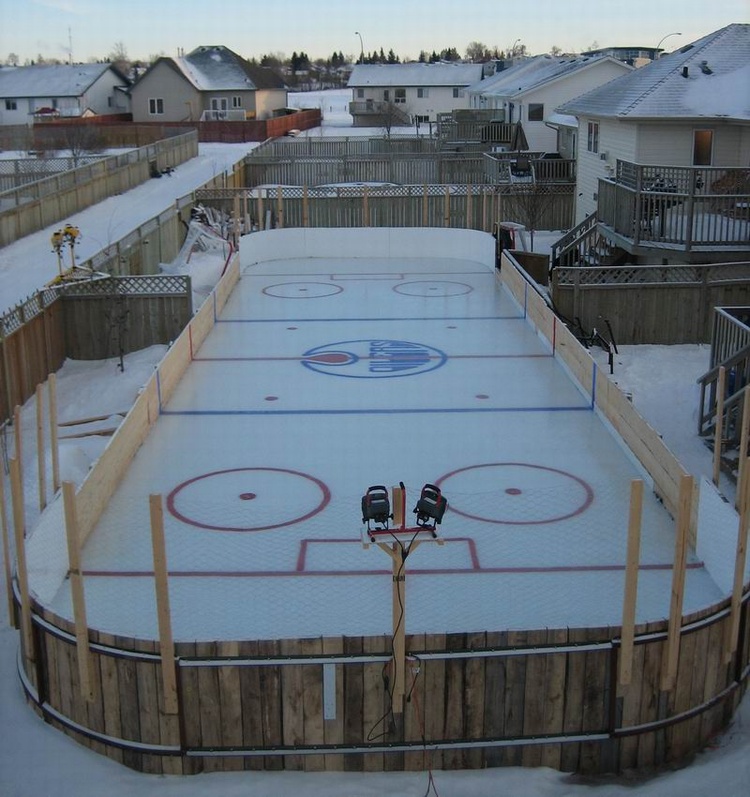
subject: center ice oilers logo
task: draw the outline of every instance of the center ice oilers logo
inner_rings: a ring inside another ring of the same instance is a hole
[[[435,348],[418,343],[399,340],[379,340],[366,340],[344,341],[314,348],[306,352],[302,357],[302,364],[319,373],[352,378],[388,378],[413,375],[430,371],[442,366],[447,358],[445,353]]]

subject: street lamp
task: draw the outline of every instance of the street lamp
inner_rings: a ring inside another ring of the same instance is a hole
[[[518,37],[514,42],[510,50],[510,57],[513,58],[515,54],[515,50],[516,44],[517,44],[522,40]]]
[[[364,53],[363,42],[361,33],[357,32],[354,33],[359,37],[361,49],[361,53],[360,62],[362,64],[364,64]]]
[[[655,49],[656,58],[661,58],[660,51],[660,47],[663,42],[668,38],[672,36],[679,36],[683,35],[679,32],[673,32],[675,33],[670,33],[666,35],[660,40]]]

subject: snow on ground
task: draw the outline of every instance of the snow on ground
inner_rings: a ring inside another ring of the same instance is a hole
[[[750,779],[750,698],[745,698],[729,730],[685,769],[647,777],[581,779],[544,768],[531,770],[515,768],[462,772],[436,772],[432,790],[426,773],[215,773],[189,777],[143,775],[127,769],[84,748],[44,723],[25,705],[16,670],[18,634],[9,628],[7,614],[0,610],[0,725],[5,731],[0,750],[0,794],[4,797],[131,797],[196,797],[210,793],[227,797],[375,797],[381,795],[459,797],[627,797],[748,797]],[[633,396],[634,403],[691,473],[706,475],[711,473],[711,455],[696,435],[697,398],[695,380],[706,370],[708,348],[699,346],[625,346],[615,360],[615,380]],[[129,406],[163,354],[165,347],[153,347],[126,357],[124,373],[115,359],[97,363],[67,362],[57,377],[60,420],[121,413]],[[174,199],[191,191],[206,179],[240,158],[250,145],[201,145],[201,169],[177,168],[172,181],[189,171],[197,182],[191,186],[170,184],[167,179],[150,181],[137,197],[131,192],[113,201],[104,213],[97,206],[71,219],[89,238],[92,229],[115,227],[119,231],[112,241],[130,231],[126,221],[137,216],[136,226],[161,212]],[[55,274],[56,266],[48,245],[50,229],[0,250],[0,306],[7,308]],[[106,443],[106,438],[68,445],[61,459],[64,478],[79,481]],[[31,402],[24,410],[22,426],[30,440],[36,425]],[[172,187],[174,196],[164,203],[164,195],[151,189]],[[596,349],[592,353],[605,368],[607,357]],[[5,591],[4,576],[0,573],[0,590]],[[27,287],[16,290],[17,281]]]

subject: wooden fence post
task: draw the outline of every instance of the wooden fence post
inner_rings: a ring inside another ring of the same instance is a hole
[[[302,207],[303,227],[309,227],[309,204],[308,187],[306,183],[303,186]]]
[[[737,648],[739,633],[742,595],[744,582],[744,576],[747,554],[748,528],[750,524],[750,467],[746,461],[741,471],[743,475],[743,481],[739,486],[738,493],[740,497],[739,514],[733,587],[730,605],[730,616],[727,631],[725,649],[725,663],[729,662]],[[748,459],[743,455],[742,460]]]
[[[444,199],[444,225],[446,228],[450,227],[450,187],[446,186],[445,190]]]
[[[175,663],[174,643],[171,626],[171,617],[168,586],[168,577],[164,531],[162,495],[158,494],[151,494],[149,500],[156,597],[160,645],[161,667],[163,683],[164,709],[165,714],[178,714],[178,702]]]
[[[88,701],[93,701],[94,695],[91,674],[91,665],[84,588],[80,562],[80,534],[78,525],[75,484],[71,482],[64,482],[62,486],[69,567],[69,576],[74,616],[78,670],[82,697]]]
[[[726,370],[724,366],[720,366],[719,371],[717,385],[715,416],[714,452],[713,459],[713,482],[718,488],[719,484],[722,447],[723,424],[724,404],[726,384]]]
[[[364,186],[363,191],[363,225],[361,226],[368,227],[369,225],[369,195],[367,186]]]
[[[429,221],[429,202],[428,185],[424,184],[423,188],[422,207],[422,226],[427,228]]]
[[[17,459],[21,474],[23,472],[22,463],[22,452],[23,448],[22,444],[21,423],[21,407],[17,404],[14,409],[13,417],[14,439],[15,444],[14,449],[15,458]]]
[[[738,465],[737,488],[735,506],[738,510],[742,503],[742,491],[744,483],[744,471],[747,465],[748,446],[750,435],[750,386],[746,385],[744,389],[741,427],[740,438],[740,452]]]
[[[667,641],[662,674],[662,690],[671,691],[675,685],[680,649],[683,603],[689,530],[692,506],[693,476],[683,475],[680,481],[677,516],[675,526],[675,551],[673,567],[670,610]]]
[[[280,230],[284,228],[284,217],[283,194],[283,190],[281,185],[277,185],[277,226]]]
[[[473,199],[472,188],[471,184],[467,185],[466,202],[466,228],[471,230],[472,226],[472,205]]]
[[[631,484],[626,567],[619,670],[620,674],[619,681],[621,685],[627,685],[631,682],[633,657],[635,617],[636,613],[638,570],[639,566],[642,513],[643,480],[633,480]]]
[[[10,626],[14,628],[18,627],[16,620],[14,607],[12,581],[12,573],[10,543],[10,532],[8,524],[4,480],[2,472],[0,470],[0,529],[2,533],[2,540],[4,567],[6,586],[6,594],[8,606],[8,617]]]
[[[53,372],[49,377],[48,384],[49,415],[50,437],[52,468],[53,492],[55,495],[60,487],[59,451],[58,430],[57,402],[56,381],[56,376]]]
[[[44,420],[43,413],[44,409],[43,392],[42,384],[38,384],[35,392],[36,412],[36,434],[37,452],[38,494],[40,511],[44,510],[46,506],[46,464],[44,438]]]
[[[23,489],[19,460],[13,457],[9,462],[14,525],[14,536],[16,551],[17,573],[21,604],[21,631],[24,643],[24,650],[27,657],[31,660],[35,660],[35,655],[33,639],[30,602],[25,544],[25,519]]]

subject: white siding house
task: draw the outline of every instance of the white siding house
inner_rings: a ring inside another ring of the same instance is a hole
[[[73,65],[41,65],[0,68],[0,125],[32,125],[36,114],[42,113],[49,116],[74,117],[85,115],[108,115],[129,112],[128,96],[124,90],[129,84],[127,78],[110,64],[77,64]]]
[[[616,174],[618,160],[641,165],[688,167],[750,167],[750,24],[733,24],[719,30],[607,85],[558,106],[558,112],[577,116],[579,120],[576,221],[580,221],[597,209],[598,180],[611,178]]]
[[[354,126],[370,126],[381,123],[377,119],[388,113],[397,124],[425,124],[436,122],[438,114],[469,107],[466,88],[482,79],[483,68],[481,64],[408,63],[398,64],[356,65],[347,84],[354,96],[349,110],[354,118]]]
[[[185,56],[175,58],[161,57],[145,72],[131,89],[133,122],[155,121],[168,122],[182,121],[268,119],[287,105],[287,88],[282,79],[271,70],[251,64],[224,46],[200,46]]]
[[[522,121],[530,151],[557,152],[557,132],[548,125],[558,105],[632,71],[632,67],[619,60],[607,56],[585,57],[540,55],[524,61],[485,80],[470,86],[467,90],[471,108],[497,110],[499,120],[510,122]]]

